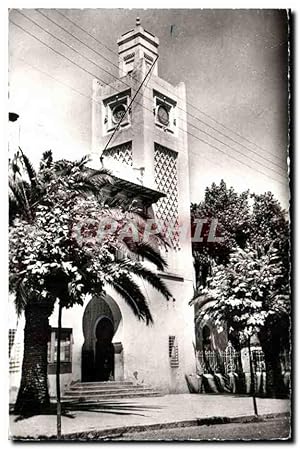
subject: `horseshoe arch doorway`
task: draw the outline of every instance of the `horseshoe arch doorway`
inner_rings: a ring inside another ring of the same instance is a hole
[[[120,335],[119,329],[122,318],[120,310],[115,301],[109,295],[103,295],[99,297],[92,298],[85,308],[82,321],[84,338],[84,342],[82,347],[81,368],[83,382],[95,382],[113,380],[122,380],[124,375],[123,356],[123,347],[121,341],[116,341]]]

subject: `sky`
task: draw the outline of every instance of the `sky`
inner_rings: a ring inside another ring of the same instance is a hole
[[[285,10],[216,10],[92,9],[59,10],[94,36],[98,42],[69,22],[54,9],[43,9],[41,12],[96,50],[102,57],[85,47],[37,11],[24,9],[10,11],[9,40],[9,94],[10,110],[20,113],[21,145],[37,164],[43,150],[52,148],[56,156],[74,158],[89,152],[91,145],[91,98],[93,78],[98,77],[107,83],[114,81],[113,75],[117,77],[117,38],[134,27],[136,16],[140,17],[142,26],[160,39],[158,68],[159,76],[175,85],[182,81],[186,83],[188,110],[188,132],[191,201],[198,202],[203,198],[205,188],[213,182],[219,183],[222,178],[240,192],[247,189],[259,193],[271,191],[284,207],[288,207],[287,155],[288,135],[287,127],[288,117],[287,99],[288,37],[287,15]],[[35,39],[28,32],[76,63],[76,66]],[[65,46],[64,42],[95,62],[97,66]],[[42,28],[55,36],[49,36]]]

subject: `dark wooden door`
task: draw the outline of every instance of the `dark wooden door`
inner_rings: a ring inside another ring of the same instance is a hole
[[[102,318],[99,322],[96,329],[96,337],[95,360],[95,368],[94,372],[96,381],[107,381],[114,378],[114,347],[112,341],[114,330],[113,325],[110,319],[106,318]]]

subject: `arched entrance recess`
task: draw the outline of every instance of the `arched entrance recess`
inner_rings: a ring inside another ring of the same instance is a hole
[[[116,380],[123,380],[123,347],[121,342],[115,340],[116,333],[121,326],[122,319],[120,309],[114,300],[109,295],[101,295],[103,296],[93,298],[87,305],[84,312],[82,321],[84,338],[84,343],[82,347],[82,381],[86,382]]]
[[[112,340],[114,333],[114,329],[113,322],[109,318],[104,316],[99,319],[96,326],[95,332],[96,336],[95,351],[95,368],[94,377],[96,381],[106,381],[114,379],[114,348]]]

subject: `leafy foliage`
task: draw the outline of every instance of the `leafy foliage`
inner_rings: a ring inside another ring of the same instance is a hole
[[[58,297],[63,307],[71,307],[75,304],[83,304],[86,294],[100,293],[109,284],[127,301],[135,315],[148,323],[152,321],[149,305],[137,282],[137,277],[144,279],[168,299],[171,295],[163,281],[150,269],[143,266],[137,259],[138,254],[153,263],[162,270],[166,265],[157,248],[162,242],[161,237],[153,235],[151,240],[146,244],[141,241],[134,242],[130,239],[123,239],[124,230],[129,224],[141,233],[146,219],[134,207],[110,209],[107,203],[107,187],[113,183],[110,173],[105,170],[93,171],[86,167],[88,157],[75,162],[63,161],[54,162],[50,152],[44,153],[39,171],[35,172],[26,156],[20,151],[16,165],[19,169],[14,171],[10,180],[11,203],[10,216],[11,220],[10,235],[10,289],[16,293],[15,297],[17,312],[21,313],[30,301],[47,301],[54,303]],[[107,231],[111,225],[111,232],[100,232],[101,229]],[[26,176],[22,175],[22,169]]]
[[[220,244],[212,242],[210,247],[204,238],[202,245],[193,245],[193,252],[198,273],[198,291],[195,295],[195,303],[199,302],[199,292],[216,299],[206,312],[199,308],[195,323],[200,323],[207,312],[219,327],[225,322],[233,340],[241,342],[255,333],[260,334],[265,341],[271,341],[279,326],[287,344],[290,312],[290,288],[289,277],[290,273],[289,254],[289,225],[285,212],[270,192],[259,195],[246,193],[237,194],[222,181],[219,186],[213,185],[207,189],[204,201],[197,206],[192,205],[193,217],[213,217],[218,219],[218,228],[224,239]],[[207,266],[209,267],[204,276],[200,273]]]
[[[210,187],[206,187],[204,200],[200,203],[191,205],[192,234],[195,230],[195,224],[197,219],[202,219],[207,221],[203,227],[202,236],[203,242],[193,242],[193,252],[196,275],[197,289],[200,289],[206,286],[207,277],[211,274],[213,262],[224,264],[228,263],[230,255],[233,250],[237,246],[243,248],[250,233],[250,219],[248,199],[250,195],[248,191],[239,194],[235,192],[233,188],[227,188],[226,183],[222,180],[219,186],[214,183]],[[223,239],[217,242],[208,242],[208,235],[213,219],[217,221],[216,236]]]
[[[241,343],[246,342],[251,335],[259,333],[264,326],[269,326],[286,317],[290,314],[289,287],[284,276],[283,263],[276,248],[271,247],[265,252],[247,245],[246,249],[237,249],[233,252],[227,265],[216,265],[207,293],[216,300],[209,309],[210,318],[221,327],[225,320],[230,333],[233,334],[234,340],[238,339]],[[197,325],[202,320],[206,312],[201,310],[197,318]]]
[[[14,294],[17,313],[25,312],[24,351],[21,382],[15,407],[15,412],[22,415],[44,412],[50,404],[47,379],[47,345],[49,334],[49,319],[55,303],[58,299],[61,307],[71,307],[75,304],[83,304],[87,295],[100,294],[109,284],[126,301],[137,318],[143,320],[148,324],[152,322],[150,307],[138,282],[138,278],[142,278],[169,300],[171,293],[158,275],[138,262],[138,256],[144,257],[162,271],[166,265],[158,250],[158,246],[165,243],[160,235],[152,235],[146,245],[141,239],[131,239],[126,231],[130,226],[136,235],[141,236],[145,227],[145,215],[133,204],[117,204],[112,208],[113,198],[110,194],[114,179],[107,170],[92,170],[87,167],[88,157],[74,162],[63,160],[54,162],[51,151],[44,153],[38,171],[35,170],[20,148],[11,163],[9,184],[10,224],[9,239],[10,289]]]

